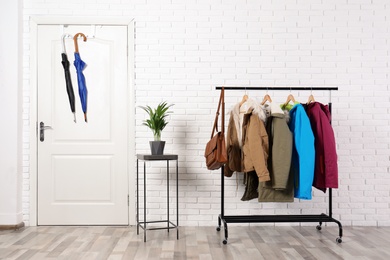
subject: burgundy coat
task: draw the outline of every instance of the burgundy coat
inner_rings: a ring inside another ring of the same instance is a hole
[[[318,102],[312,102],[306,106],[306,111],[310,121],[315,139],[315,169],[313,186],[318,189],[326,193],[326,188],[338,188],[338,169],[335,139],[333,129],[330,123],[331,119],[331,115],[329,111],[328,105],[324,105]]]

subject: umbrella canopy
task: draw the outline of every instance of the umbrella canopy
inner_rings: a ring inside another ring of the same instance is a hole
[[[74,55],[75,57],[74,65],[76,69],[77,75],[79,94],[82,107],[84,114],[84,118],[86,123],[87,121],[87,97],[88,93],[86,85],[85,77],[83,73],[83,71],[86,66],[86,62],[82,61],[79,53],[77,41],[78,36],[82,36],[85,42],[87,39],[85,35],[81,33],[77,33],[74,37],[75,51]]]
[[[61,62],[64,69],[65,76],[66,88],[69,100],[71,111],[73,112],[74,116],[74,122],[76,122],[75,109],[75,98],[72,83],[71,77],[69,69],[70,65],[70,63],[68,59],[65,47],[65,43],[64,41],[65,37],[70,37],[72,36],[68,34],[64,34],[62,37],[62,52],[61,54],[62,60]]]

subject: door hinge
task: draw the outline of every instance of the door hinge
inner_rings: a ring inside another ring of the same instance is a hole
[[[129,195],[127,195],[127,201],[129,207]]]

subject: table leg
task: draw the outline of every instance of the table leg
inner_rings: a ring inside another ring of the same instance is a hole
[[[178,158],[176,161],[176,204],[177,220],[177,225],[176,229],[177,233],[177,239],[179,239],[179,207],[178,194],[179,190],[178,189],[179,185],[178,180]]]
[[[136,210],[136,215],[137,231],[137,235],[139,235],[139,161],[137,158],[136,167],[137,165],[136,176],[136,183],[137,191],[136,195],[137,199]]]
[[[146,242],[146,227],[147,229],[146,224],[146,163],[144,160],[144,242]]]
[[[169,234],[169,225],[170,227],[169,218],[170,213],[169,210],[169,160],[167,160],[167,229]]]

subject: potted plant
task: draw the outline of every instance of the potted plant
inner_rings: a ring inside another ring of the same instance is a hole
[[[164,150],[165,145],[165,141],[161,141],[161,133],[168,123],[167,116],[173,112],[168,109],[175,104],[168,104],[165,100],[157,105],[154,109],[149,106],[140,106],[149,116],[149,118],[144,120],[143,124],[152,130],[154,137],[154,141],[150,141],[151,155],[162,155]]]

